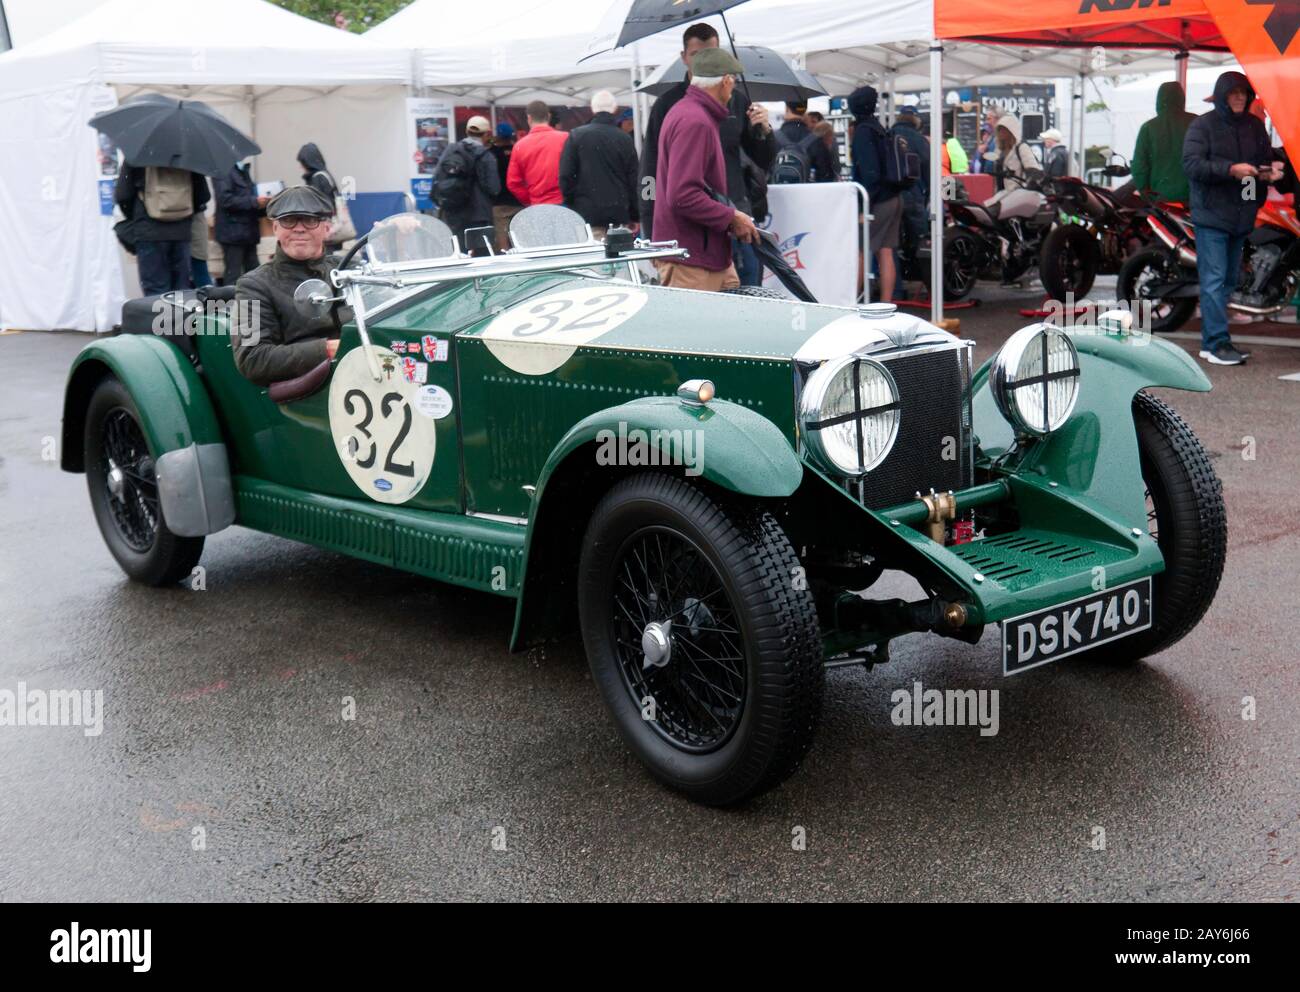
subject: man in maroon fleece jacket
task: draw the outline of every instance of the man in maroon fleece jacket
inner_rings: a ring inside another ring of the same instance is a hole
[[[759,236],[750,216],[715,198],[715,193],[725,197],[727,187],[724,157],[720,139],[720,123],[727,117],[729,101],[742,65],[731,54],[719,49],[705,49],[695,54],[689,90],[668,114],[660,131],[653,226],[655,240],[674,240],[690,252],[686,259],[656,262],[661,286],[716,291],[740,286],[733,262],[729,234],[752,244]]]

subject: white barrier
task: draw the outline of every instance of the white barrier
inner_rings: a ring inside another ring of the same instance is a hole
[[[867,252],[867,193],[860,184],[849,182],[771,185],[768,189],[768,202],[772,217],[764,227],[774,233],[786,258],[820,303],[851,305],[858,301],[859,257]],[[771,272],[765,271],[763,285],[789,295]]]

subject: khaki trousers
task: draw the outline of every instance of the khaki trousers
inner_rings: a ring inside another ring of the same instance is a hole
[[[667,287],[699,290],[713,292],[740,287],[740,281],[733,263],[723,270],[716,271],[672,261],[656,260],[655,264],[661,286]]]

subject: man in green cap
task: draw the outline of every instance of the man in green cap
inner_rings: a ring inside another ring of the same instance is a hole
[[[730,235],[745,243],[754,244],[759,236],[751,217],[726,201],[726,168],[720,137],[721,122],[728,117],[728,105],[742,67],[734,55],[717,48],[707,48],[694,55],[689,89],[668,114],[659,136],[658,163],[653,229],[656,240],[674,240],[689,252],[689,257],[656,263],[661,285],[716,292],[741,285],[733,261]]]
[[[236,367],[250,380],[260,386],[300,377],[327,359],[333,359],[338,347],[337,336],[341,321],[349,318],[332,310],[322,317],[303,318],[294,308],[293,295],[299,284],[308,279],[327,279],[337,260],[325,252],[334,205],[314,187],[302,185],[287,188],[271,199],[266,207],[278,245],[272,260],[238,279],[232,333]]]

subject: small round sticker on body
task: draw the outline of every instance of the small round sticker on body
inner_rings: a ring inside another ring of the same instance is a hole
[[[580,346],[594,342],[636,315],[648,301],[648,294],[635,286],[615,284],[563,289],[527,300],[495,317],[481,335],[485,345],[497,359],[513,371],[529,375],[545,375],[557,370],[569,360]]]
[[[435,385],[427,385],[420,388],[415,399],[415,405],[417,412],[426,417],[435,420],[443,419],[451,413],[453,408],[453,403],[451,395],[447,390]]]

